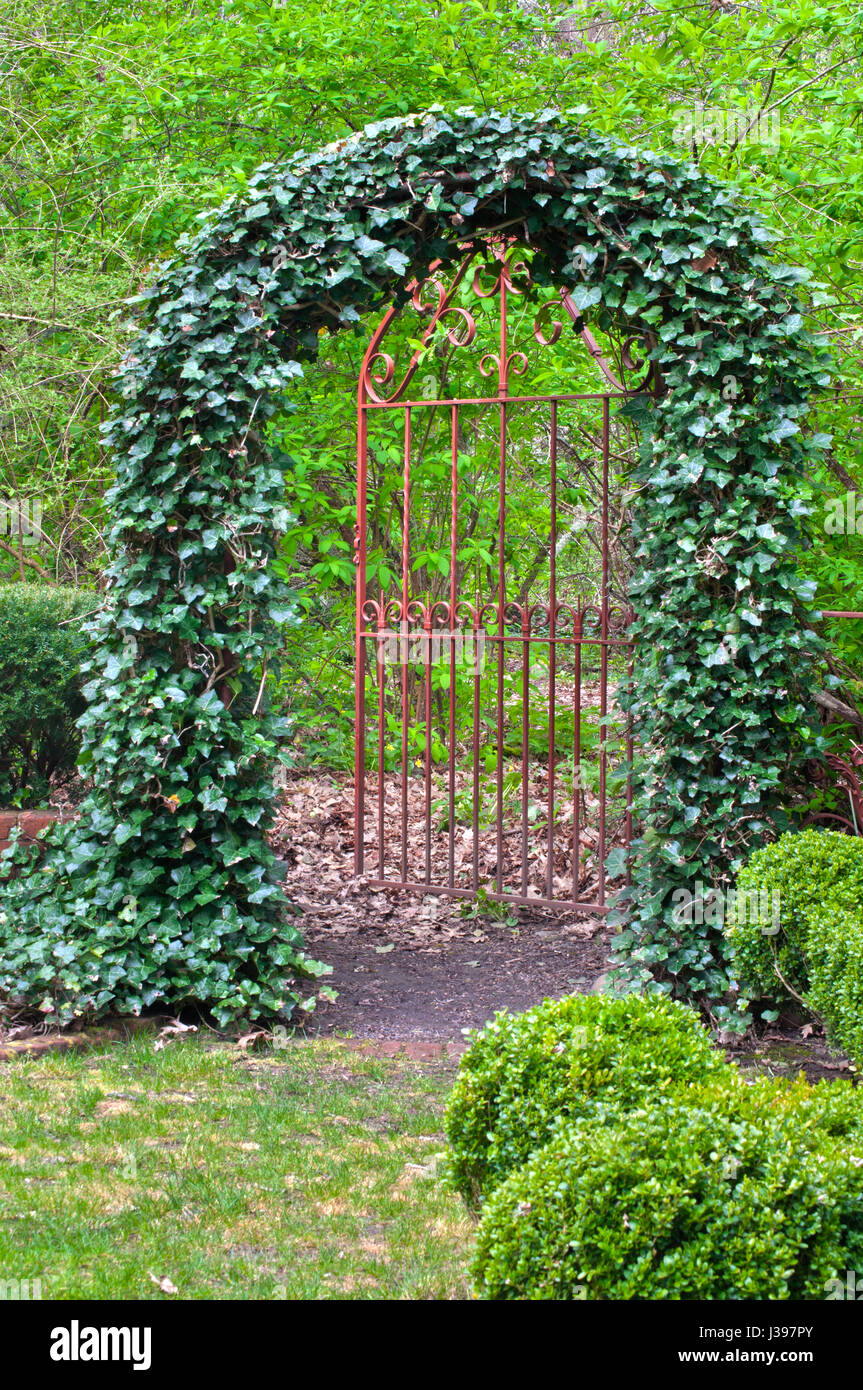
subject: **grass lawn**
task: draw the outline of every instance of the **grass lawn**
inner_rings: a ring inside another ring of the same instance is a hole
[[[41,1279],[43,1299],[170,1299],[150,1278],[169,1278],[181,1299],[468,1298],[465,1270],[473,1230],[459,1199],[447,1189],[438,1168],[444,1142],[440,1120],[454,1064],[363,1056],[336,1041],[291,1041],[282,1049],[247,1055],[234,1048],[184,1038],[156,1053],[151,1035],[89,1053],[47,1055],[0,1064],[0,1279]]]

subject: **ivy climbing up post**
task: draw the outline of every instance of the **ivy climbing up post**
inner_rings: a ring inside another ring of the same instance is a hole
[[[785,782],[818,744],[812,695],[818,643],[801,615],[808,594],[796,575],[795,552],[805,541],[805,511],[794,488],[821,442],[802,431],[807,399],[828,380],[822,357],[805,330],[795,287],[803,275],[769,260],[764,230],[733,194],[697,171],[596,136],[558,111],[522,116],[435,111],[373,125],[346,141],[257,170],[245,196],[229,199],[184,240],[139,298],[143,325],[118,374],[118,404],[104,436],[118,463],[112,490],[108,603],[96,624],[81,763],[95,784],[77,825],[56,830],[43,861],[6,863],[0,943],[0,991],[58,1018],[196,1001],[223,1022],[242,1016],[289,1016],[305,976],[324,969],[305,958],[265,841],[273,806],[272,766],[281,730],[265,706],[266,671],[278,658],[280,626],[297,618],[272,562],[284,513],[285,471],[266,449],[263,426],[317,350],[320,334],[354,324],[440,260],[450,267],[461,243],[505,225],[533,249],[532,279],[571,287],[573,301],[600,329],[641,336],[664,382],[664,395],[631,404],[642,442],[636,473],[635,679],[628,699],[641,751],[635,809],[643,828],[617,942],[619,988],[656,987],[706,1000],[719,1020],[733,1019],[733,992],[721,929],[673,921],[673,890],[726,881],[752,842],[784,826]]]

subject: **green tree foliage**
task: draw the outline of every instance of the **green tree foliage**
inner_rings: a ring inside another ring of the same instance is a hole
[[[703,170],[738,181],[774,231],[781,260],[808,267],[821,283],[803,291],[809,322],[827,334],[842,366],[835,395],[820,403],[818,427],[833,438],[823,462],[811,471],[819,524],[828,518],[831,497],[863,486],[857,409],[863,377],[860,312],[863,235],[863,157],[860,152],[861,12],[854,0],[774,6],[622,0],[616,3],[473,0],[463,4],[402,0],[385,6],[334,1],[311,7],[289,0],[186,0],[131,4],[99,0],[0,0],[0,181],[0,307],[4,353],[0,395],[0,491],[38,489],[46,497],[46,541],[40,551],[7,558],[11,573],[34,564],[72,576],[103,560],[101,495],[109,474],[96,432],[129,325],[117,304],[200,211],[243,183],[259,162],[348,134],[366,122],[440,104],[522,109],[580,106],[592,128],[627,138],[639,147],[694,157]],[[858,607],[863,565],[858,535],[825,533],[807,561],[824,607]],[[324,420],[332,433],[352,427],[350,391],[329,391]],[[829,632],[841,652],[862,670],[863,648],[852,624]],[[348,489],[335,473],[320,486],[349,505]],[[314,420],[321,425],[321,390],[316,392]]]
[[[0,320],[4,353],[0,398],[0,493],[37,492],[45,501],[45,542],[38,550],[10,555],[0,535],[0,565],[76,579],[83,568],[105,564],[102,496],[111,476],[97,433],[112,393],[112,378],[132,325],[120,302],[140,285],[151,263],[166,252],[200,212],[243,185],[260,162],[355,131],[369,118],[390,116],[442,102],[482,101],[481,87],[494,81],[501,55],[529,42],[534,24],[511,0],[495,6],[446,4],[435,11],[420,0],[410,0],[385,18],[373,4],[308,6],[293,0],[201,0],[135,5],[99,0],[54,0],[33,6],[20,0],[0,0],[0,200]]]

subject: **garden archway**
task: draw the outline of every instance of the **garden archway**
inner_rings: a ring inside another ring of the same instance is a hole
[[[516,116],[437,111],[369,126],[355,138],[257,170],[244,196],[228,200],[186,239],[139,298],[147,318],[117,377],[123,401],[105,430],[119,467],[111,494],[110,605],[99,621],[82,759],[96,786],[76,829],[58,832],[47,870],[7,884],[23,934],[101,931],[100,964],[67,966],[57,1011],[140,1007],[158,998],[200,998],[221,1018],[289,1009],[303,965],[299,936],[288,927],[266,840],[278,722],[263,711],[266,663],[277,660],[280,625],[293,620],[293,605],[271,564],[284,514],[284,461],[269,455],[262,427],[326,331],[352,325],[438,261],[453,266],[458,241],[515,228],[532,248],[535,281],[570,284],[574,304],[599,326],[647,338],[667,389],[661,403],[632,415],[642,427],[636,517],[637,684],[631,712],[646,754],[636,806],[646,831],[620,946],[623,984],[639,985],[659,972],[680,991],[720,1000],[728,986],[721,939],[712,927],[671,927],[668,909],[672,889],[730,873],[755,835],[782,821],[782,779],[808,748],[791,730],[807,721],[813,639],[794,611],[804,591],[794,568],[803,511],[789,486],[818,444],[800,432],[808,396],[826,381],[824,365],[804,330],[794,286],[804,275],[767,260],[764,231],[728,190],[684,166],[592,134],[563,113]],[[24,971],[19,992],[36,994],[46,976]]]

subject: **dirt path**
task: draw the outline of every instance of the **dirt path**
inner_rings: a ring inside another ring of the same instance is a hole
[[[336,1002],[323,1004],[310,1021],[308,1034],[353,1036],[359,1046],[440,1050],[441,1043],[462,1047],[463,1030],[479,1026],[501,1008],[521,1011],[545,999],[596,989],[608,967],[610,931],[599,918],[521,909],[506,922],[464,916],[460,905],[444,898],[377,891],[352,878],[353,812],[348,776],[294,777],[284,797],[273,837],[277,853],[283,856],[288,895],[304,910],[301,924],[310,952],[333,966],[332,984],[339,993]],[[790,1017],[765,1029],[757,1041],[728,1049],[743,1069],[791,1077],[803,1070],[811,1081],[854,1075],[847,1060],[827,1049],[821,1029]]]
[[[358,931],[354,936],[333,938],[324,927],[305,928],[310,949],[333,966],[332,984],[339,993],[338,1000],[319,1009],[310,1033],[346,1032],[357,1038],[459,1040],[464,1029],[480,1026],[501,1007],[520,1012],[546,998],[590,990],[606,967],[606,945],[600,922],[579,926],[555,925],[541,920],[521,923],[516,929],[494,924],[436,946],[418,946],[392,937],[385,931]]]
[[[346,777],[296,778],[284,796],[274,835],[275,850],[283,857],[287,893],[304,912],[300,924],[310,953],[333,966],[332,984],[340,996],[335,1002],[321,1005],[307,1031],[319,1034],[346,1033],[358,1038],[459,1041],[465,1029],[479,1026],[501,1008],[520,1011],[547,998],[592,989],[608,967],[608,932],[599,918],[579,913],[518,909],[501,920],[464,915],[461,905],[445,898],[375,890],[352,878],[353,842],[351,792]]]

